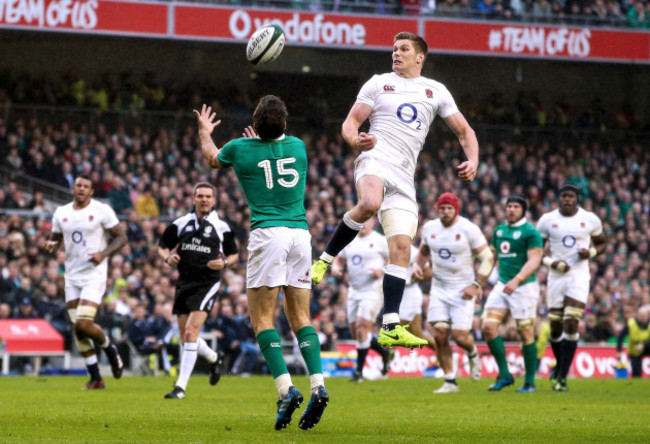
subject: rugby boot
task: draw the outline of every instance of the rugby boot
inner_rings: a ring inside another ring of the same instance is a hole
[[[385,347],[401,346],[407,348],[423,347],[429,343],[426,340],[418,337],[408,331],[409,324],[405,325],[396,325],[393,330],[388,331],[383,328],[381,328],[378,339],[379,344]]]
[[[319,386],[316,392],[312,394],[311,398],[299,422],[299,427],[303,430],[308,430],[317,425],[320,420],[323,413],[329,402],[329,396],[327,391],[324,386]]]
[[[275,430],[280,430],[286,428],[291,422],[291,417],[296,408],[298,408],[303,402],[303,395],[293,386],[291,386],[287,395],[277,401],[277,416],[275,426]]]
[[[314,261],[311,270],[311,279],[314,284],[319,284],[324,277],[327,270],[331,264],[321,259],[319,259]]]
[[[501,378],[497,378],[496,382],[493,384],[489,386],[488,390],[491,391],[499,391],[504,388],[506,387],[514,384],[514,379],[511,375],[510,377]]]

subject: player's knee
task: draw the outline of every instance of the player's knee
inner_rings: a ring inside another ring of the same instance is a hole
[[[561,323],[563,318],[563,310],[561,309],[550,309],[548,314],[548,318],[550,322],[552,327],[554,323]]]
[[[366,221],[377,213],[381,207],[382,199],[377,199],[379,198],[365,196],[358,202],[357,207],[360,212]]]
[[[520,334],[525,331],[533,327],[534,323],[534,319],[517,319],[516,322],[517,329]]]
[[[565,306],[563,314],[563,320],[566,324],[566,321],[573,321],[578,322],[582,319],[584,312],[584,308],[569,306]]]
[[[468,341],[469,334],[469,330],[452,329],[452,331],[451,335],[454,341],[455,342],[459,344],[463,344]]]
[[[435,339],[437,340],[442,339],[447,339],[449,334],[450,324],[446,321],[437,321],[431,323]]]

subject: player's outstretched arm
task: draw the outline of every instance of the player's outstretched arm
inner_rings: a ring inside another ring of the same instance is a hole
[[[211,135],[215,127],[221,123],[221,120],[216,120],[216,113],[213,112],[211,107],[204,104],[201,109],[201,111],[193,110],[193,113],[197,119],[199,131],[199,136],[203,155],[212,168],[223,168],[218,158],[219,150],[212,139]]]
[[[470,182],[476,178],[479,161],[479,147],[475,132],[470,126],[464,117],[462,113],[458,112],[446,118],[445,122],[450,129],[454,132],[458,139],[468,160],[463,162],[457,166],[458,175],[462,180]]]

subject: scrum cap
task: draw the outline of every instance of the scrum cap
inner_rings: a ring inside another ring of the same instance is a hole
[[[446,204],[450,205],[454,207],[457,215],[459,214],[459,202],[458,197],[454,194],[450,192],[444,192],[439,198],[437,202],[437,207],[438,209],[441,205]]]
[[[506,202],[506,206],[509,203],[513,202],[518,204],[522,206],[523,210],[524,217],[527,210],[528,204],[526,199],[522,195],[516,194],[514,194],[509,196]]]

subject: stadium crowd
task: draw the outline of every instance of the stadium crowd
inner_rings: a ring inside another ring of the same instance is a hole
[[[218,186],[218,213],[231,224],[241,251],[241,266],[225,273],[221,294],[205,328],[217,331],[220,347],[234,358],[245,357],[232,371],[249,372],[257,358],[244,287],[249,214],[246,200],[233,172],[210,170],[202,159],[193,124],[176,134],[160,127],[155,133],[120,126],[111,131],[101,124],[91,131],[88,125],[74,126],[64,120],[56,125],[0,119],[0,162],[7,168],[69,187],[77,174],[91,176],[97,198],[106,199],[121,217],[130,241],[121,253],[111,258],[106,298],[98,319],[110,337],[123,342],[136,307],[145,305],[153,323],[174,326],[171,311],[176,273],[155,253],[159,237],[171,220],[191,210],[193,183],[206,180]],[[507,138],[482,144],[479,178],[469,185],[462,185],[453,171],[462,150],[451,139],[422,153],[416,175],[421,222],[436,217],[435,200],[444,191],[455,191],[460,197],[462,214],[481,227],[489,240],[496,225],[505,220],[504,203],[510,193],[520,193],[528,197],[531,221],[556,207],[557,190],[566,180],[579,186],[583,206],[601,217],[608,240],[607,252],[591,263],[592,287],[585,317],[581,325],[584,342],[610,342],[639,305],[650,303],[650,263],[647,259],[650,246],[650,154],[637,142],[610,141],[604,136],[573,143],[536,141],[514,142]],[[63,286],[63,251],[51,257],[42,249],[50,232],[53,203],[44,199],[39,189],[28,195],[11,179],[0,187],[0,318],[44,317],[71,342],[65,314]],[[310,161],[305,205],[313,239],[314,257],[321,252],[343,213],[355,202],[352,154],[340,137],[321,132],[301,134],[308,148]],[[463,102],[464,113],[473,121],[503,122],[515,120],[534,125],[640,126],[640,122],[616,115],[605,116],[596,105],[582,113],[564,113],[561,99],[547,113],[534,94],[521,94],[511,106],[495,95],[483,110]],[[325,351],[333,348],[337,340],[349,339],[345,306],[347,285],[330,277],[314,288],[311,311]],[[278,306],[276,324],[285,339],[291,340],[289,325]],[[544,320],[545,269],[538,274],[543,287],[538,317]],[[502,333],[506,339],[516,339],[516,328],[506,325]],[[219,132],[219,145],[238,133]],[[33,210],[29,218],[12,213],[12,209]],[[480,314],[488,290],[476,304],[476,320]]]
[[[309,11],[314,12],[330,12],[427,16],[487,20],[508,20],[549,23],[586,24],[593,26],[626,26],[646,29],[650,28],[650,3],[642,0],[380,0],[376,1],[360,0],[238,0],[234,1],[218,0],[199,0],[205,3],[212,3],[229,5],[267,7]]]

